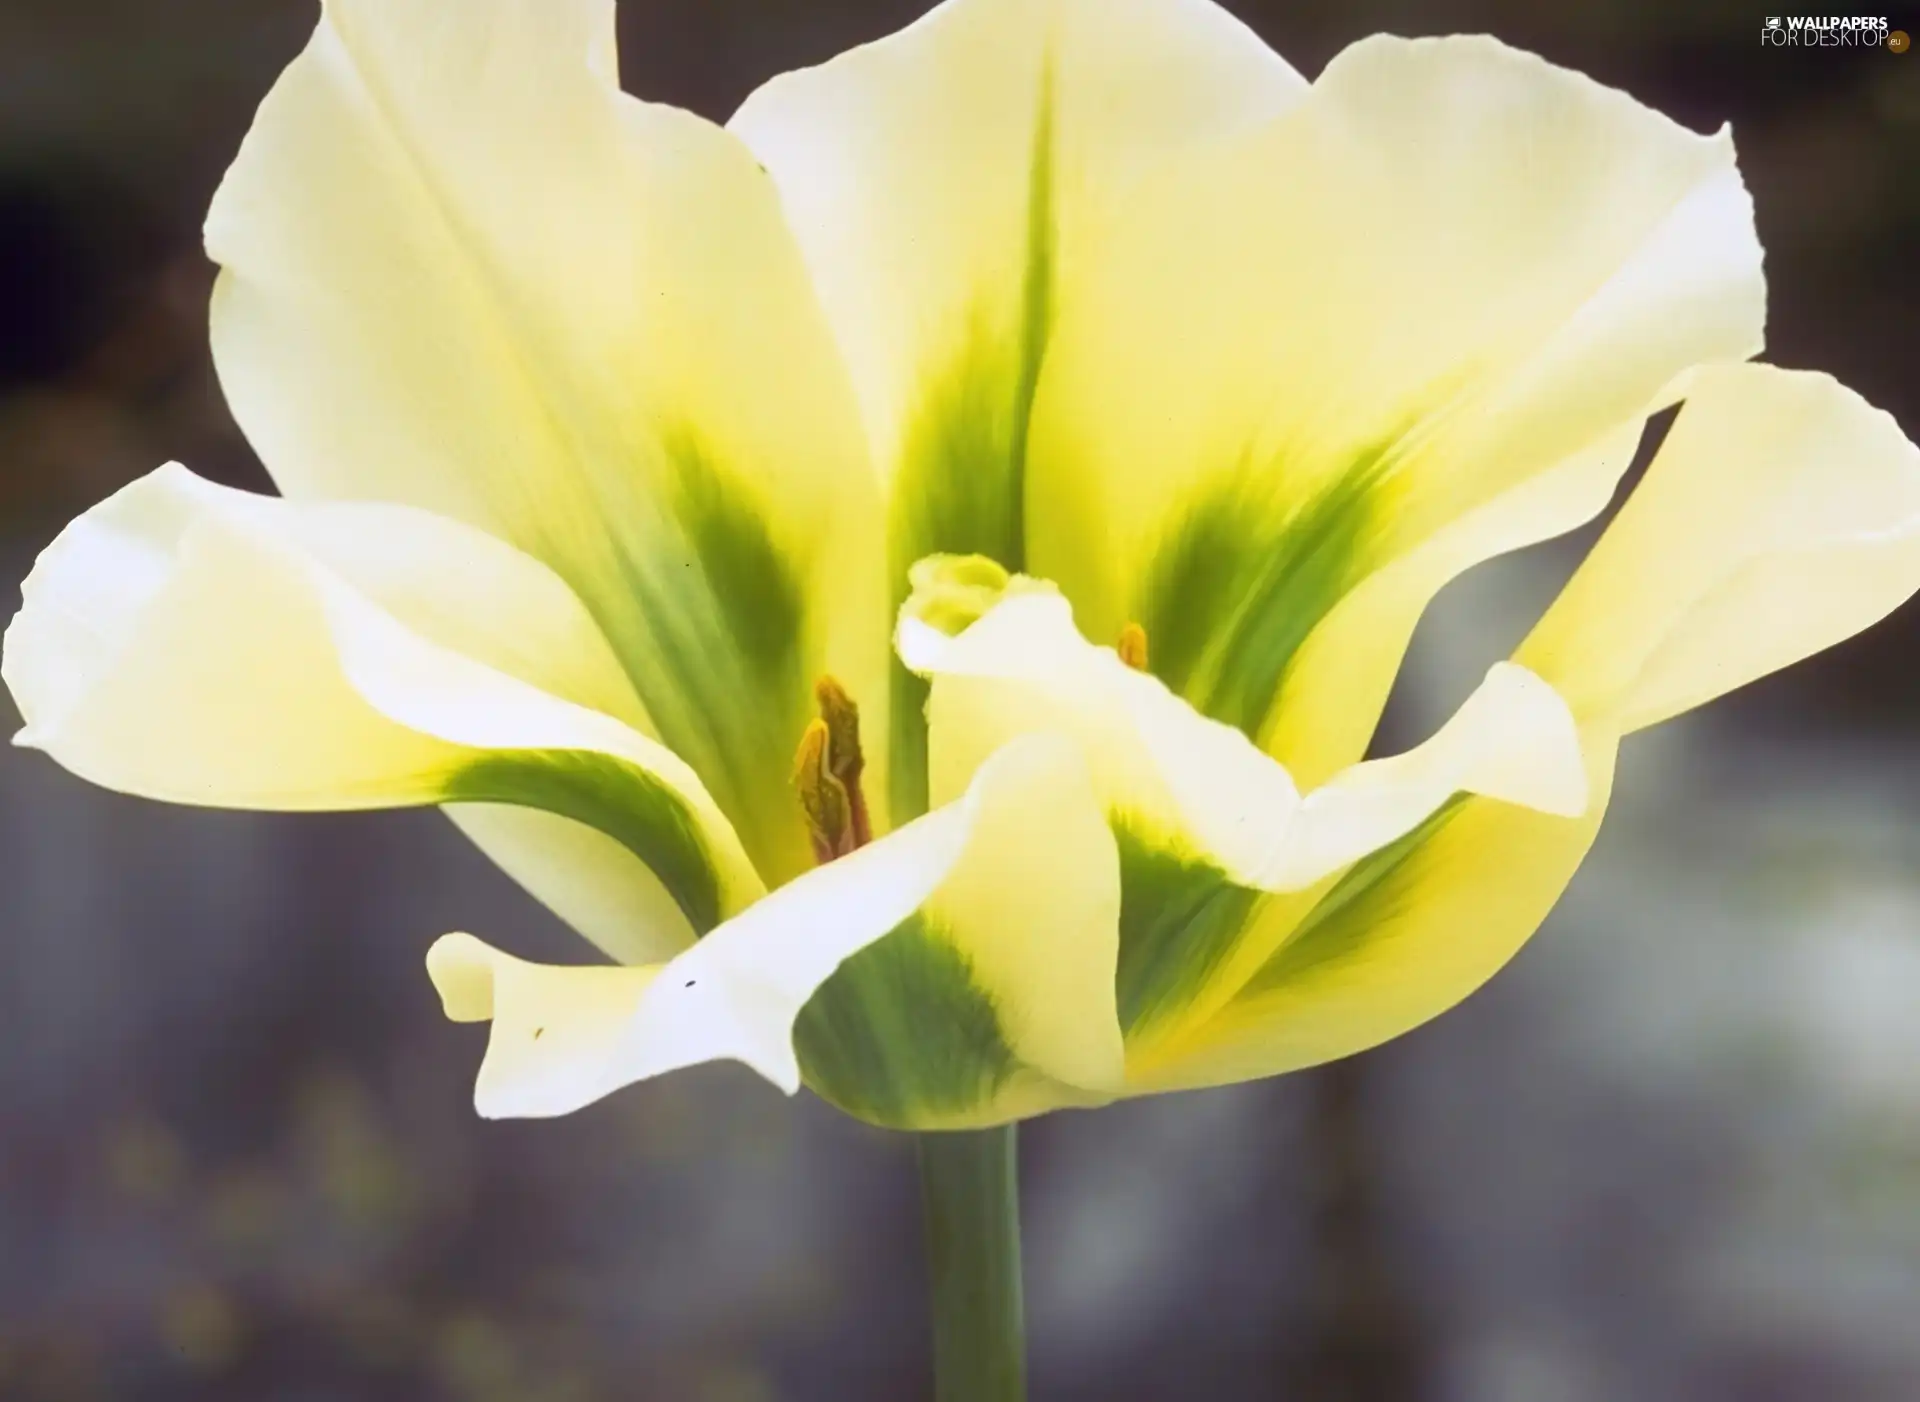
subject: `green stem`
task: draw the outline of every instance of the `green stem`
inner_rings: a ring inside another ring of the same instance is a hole
[[[1023,1402],[1026,1397],[1024,1334],[1015,1128],[1010,1125],[992,1130],[921,1134],[919,1143],[934,1340],[935,1402]]]

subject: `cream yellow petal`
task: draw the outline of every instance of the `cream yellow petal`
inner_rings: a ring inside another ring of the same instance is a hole
[[[605,830],[634,854],[630,864],[610,864],[603,846],[582,860],[548,830],[542,859],[604,889],[588,900],[604,913],[636,895],[628,921],[601,920],[583,931],[621,958],[681,942],[759,894],[759,883],[725,820],[688,767],[638,728],[645,716],[580,604],[544,566],[474,529],[405,506],[291,502],[220,488],[172,465],[134,483],[71,525],[37,563],[5,640],[4,676],[26,723],[17,743],[41,748],[74,772],[111,788],[170,801],[228,807],[338,809],[441,803],[508,803],[535,807]],[[667,931],[637,923],[660,910],[660,882],[674,892]]]
[[[1136,1037],[1129,1046],[1135,1066],[1159,1064],[1164,1042],[1180,1043],[1244,990],[1298,933],[1303,920],[1328,916],[1362,879],[1352,873],[1377,870],[1437,816],[1454,808],[1477,810],[1492,801],[1560,819],[1581,817],[1589,807],[1589,766],[1576,723],[1565,701],[1536,675],[1513,663],[1499,663],[1449,721],[1425,743],[1396,756],[1355,764],[1306,795],[1259,888],[1273,895],[1247,904],[1243,926],[1229,948],[1212,953],[1203,977],[1191,979],[1178,1015],[1162,1015],[1151,1037]],[[1530,826],[1518,818],[1498,821],[1522,828]]]
[[[1270,902],[1259,911],[1241,951],[1262,956],[1257,968],[1232,970],[1238,990],[1214,1016],[1129,1058],[1130,1089],[1152,1091],[1216,1084],[1282,1072],[1357,1052],[1408,1030],[1459,1002],[1511,958],[1550,910],[1594,839],[1605,806],[1618,736],[1718,696],[1868,627],[1920,589],[1920,453],[1891,420],[1824,376],[1757,366],[1703,368],[1688,384],[1688,399],[1647,475],[1582,568],[1516,655],[1561,691],[1577,719],[1592,797],[1585,814],[1571,821],[1472,798],[1448,806],[1408,837],[1359,862],[1328,886]]]
[[[1153,640],[1153,669],[1208,713],[1252,734],[1311,786],[1361,756],[1415,617],[1451,571],[1571,525],[1600,506],[1630,456],[1633,427],[1695,362],[1742,359],[1759,348],[1764,298],[1759,248],[1728,135],[1695,136],[1622,94],[1486,39],[1373,39],[1340,54],[1300,104],[1255,132],[1158,171],[1111,237],[1088,249],[1058,318],[1035,404],[1029,455],[1029,570],[1060,580],[1093,637],[1139,622]],[[1423,562],[1341,609],[1377,573],[1422,550]]]
[[[449,1018],[458,1022],[492,1021],[488,1050],[476,1082],[476,1104],[487,1117],[568,1113],[597,1099],[614,1087],[603,1084],[603,1068],[610,1063],[647,989],[660,977],[661,967],[545,966],[521,961],[462,933],[437,940],[427,956],[427,968]]]
[[[1018,881],[1035,866],[1033,833],[1040,824],[1066,816],[1064,856],[1081,857],[1075,832],[1104,831],[1077,757],[1059,745],[1032,740],[996,756],[964,798],[784,886],[667,963],[647,969],[555,969],[525,964],[459,934],[438,942],[427,965],[452,1019],[495,1021],[476,1096],[481,1113],[492,1117],[563,1114],[637,1080],[717,1058],[739,1060],[791,1094],[802,1082],[795,1023],[806,1007],[819,1046],[831,979],[851,973],[862,955],[905,937],[963,938],[971,921],[1004,917],[1007,925],[969,947],[962,965],[997,1002],[1011,1045],[1049,1065],[1087,1070],[1117,1083],[1120,1050],[1111,1010],[1111,955],[1082,973],[1066,966],[1067,958],[1100,954],[1084,936],[1054,940],[1049,917],[1065,912],[1082,925],[1103,914],[1110,927],[1114,904],[1111,842],[1105,847],[1105,904],[1074,912],[1098,876],[1033,890],[1022,904],[991,888],[996,878]],[[890,1049],[906,1059],[942,1042],[942,1004],[882,1005],[878,1022],[844,1031],[883,1038],[887,1026],[913,1027],[918,1037]],[[835,1068],[856,1077],[836,1089],[878,1099],[901,1088],[899,1062]],[[1099,1005],[1078,984],[1107,987],[1104,1030],[1098,1023]],[[1105,1032],[1104,1056],[1088,1054]],[[1036,955],[1035,946],[1056,951],[1051,961]],[[1039,1074],[1023,1067],[1028,1091]]]
[[[812,69],[780,76],[752,95],[731,123],[774,176],[858,390],[873,456],[893,495],[887,536],[897,605],[908,564],[932,552],[983,553],[1016,570],[1025,564],[1023,460],[1035,378],[1082,251],[1149,170],[1285,111],[1305,90],[1299,76],[1213,0],[948,0],[904,30]],[[895,672],[894,804],[907,813],[925,806],[923,691],[907,673]]]
[[[430,950],[427,966],[451,1018],[465,1022],[491,1017],[494,1024],[476,1092],[476,1108],[488,1118],[566,1114],[633,1082],[710,1060],[738,1059],[791,1094],[801,1085],[792,1047],[792,1023],[806,1002],[847,956],[893,929],[924,901],[964,846],[969,815],[959,806],[902,829],[861,851],[789,883],[672,960],[645,968],[558,969],[524,964],[463,935],[447,936]]]
[[[572,586],[612,642],[664,741],[692,763],[769,874],[787,876],[810,860],[805,832],[785,787],[786,766],[820,672],[836,674],[879,724],[885,708],[885,590],[873,484],[855,401],[770,182],[738,139],[688,113],[629,100],[618,91],[611,0],[329,0],[312,41],[271,91],[208,216],[207,248],[223,269],[213,308],[213,346],[223,385],[240,424],[287,495],[405,502],[478,525],[545,562]]]
[[[1870,626],[1920,590],[1920,452],[1892,419],[1825,375],[1754,365],[1703,370],[1642,483],[1519,655],[1562,688],[1580,714],[1632,731],[1686,710],[1830,646]]]
[[[991,757],[980,773],[1024,786],[1019,804],[993,822],[980,821],[964,856],[924,908],[928,927],[941,931],[967,962],[972,981],[992,1004],[1005,1046],[1024,1068],[1038,1076],[1096,1094],[1117,1092],[1122,1081],[1124,1052],[1115,1006],[1114,970],[1117,958],[1120,894],[1117,853],[1087,765],[1071,745],[1023,740]]]
[[[1140,176],[1158,163],[1275,115],[1304,93],[1305,82],[1233,17],[1208,0],[948,0],[904,30],[808,70],[780,75],[751,96],[730,123],[774,175],[855,377],[878,461],[885,471],[899,471],[915,422],[982,336],[1006,342],[1003,377],[979,391],[1013,420],[1024,340],[1046,329],[1022,324],[1049,309],[1030,305],[1032,277],[1053,278],[1059,269],[1035,267],[1082,237]],[[1017,459],[1018,445],[1002,444],[1000,457]],[[971,542],[921,550],[983,548]]]
[[[1402,1035],[1459,1003],[1506,964],[1545,918],[1591,846],[1610,797],[1616,736],[1589,728],[1579,736],[1587,765],[1588,810],[1570,820],[1490,799],[1466,798],[1440,811],[1419,830],[1352,867],[1326,890],[1306,894],[1271,914],[1291,926],[1284,941],[1220,1011],[1129,1061],[1129,1091],[1139,1094],[1212,1086],[1274,1075],[1351,1055]]]

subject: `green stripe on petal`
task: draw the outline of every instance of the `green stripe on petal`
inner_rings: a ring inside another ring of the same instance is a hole
[[[908,444],[926,446],[925,411],[938,398],[960,409],[946,374],[972,359],[978,341],[1009,350],[991,382],[964,375],[996,407],[1008,404],[1039,363],[1037,332],[1049,324],[1055,282],[1076,245],[1155,166],[1285,110],[1306,89],[1302,79],[1242,24],[1209,0],[948,0],[905,29],[807,70],[778,76],[751,96],[730,123],[772,173],[851,370],[879,465],[891,477],[909,459]]]
[[[586,824],[618,841],[654,871],[697,936],[711,930],[726,914],[716,862],[702,836],[699,822],[681,795],[659,778],[609,756],[579,751],[499,751],[472,762],[447,777],[440,803],[498,803],[537,809]]]
[[[1151,640],[1151,669],[1204,713],[1260,738],[1289,666],[1316,624],[1373,565],[1368,551],[1376,520],[1386,512],[1379,489],[1392,459],[1390,443],[1359,455],[1316,494],[1289,510],[1252,471],[1229,474],[1187,505],[1153,552],[1134,613]]]
[[[1029,164],[1024,249],[1019,261],[1020,295],[1012,326],[1003,328],[990,300],[969,317],[966,339],[945,368],[928,376],[930,394],[916,407],[896,470],[891,500],[889,563],[896,611],[908,596],[908,569],[921,558],[942,554],[984,557],[1016,572],[1025,566],[1025,445],[1041,359],[1050,332],[1057,252],[1055,247],[1053,86],[1051,65],[1043,59]],[[926,809],[926,683],[895,660],[892,670],[891,801],[894,813],[908,816]]]
[[[1129,1063],[1129,1089],[1143,1093],[1217,1085],[1288,1072],[1359,1052],[1400,1035],[1452,1007],[1484,983],[1516,953],[1556,902],[1596,836],[1611,791],[1615,738],[1602,729],[1582,732],[1591,801],[1587,813],[1573,820],[1482,797],[1458,799],[1415,830],[1355,864],[1323,892],[1305,901],[1277,902],[1271,918],[1290,926],[1277,949],[1237,995]]]
[[[1090,775],[1074,744],[1057,736],[1029,736],[1001,748],[982,765],[967,793],[996,772],[1006,795],[997,817],[979,822],[965,855],[915,918],[844,965],[801,1018],[798,1044],[810,1083],[834,1104],[872,1122],[902,1128],[957,1128],[995,1123],[1067,1104],[1097,1104],[1115,1094],[1124,1080],[1124,1044],[1114,1000],[1121,900],[1119,859]]]
[[[925,556],[943,553],[984,555],[1015,571],[1023,567],[1025,442],[1041,360],[1051,329],[1057,263],[1054,181],[1054,89],[1051,64],[1043,58],[1032,124],[1022,241],[1011,252],[1008,274],[1019,295],[1007,312],[1000,289],[987,290],[961,321],[965,331],[958,346],[929,358],[922,395],[913,406],[895,472],[891,530],[893,571],[903,587],[908,566]]]
[[[629,626],[630,673],[663,738],[701,774],[763,871],[775,880],[805,869],[812,857],[785,781],[795,743],[811,714],[808,659],[820,657],[814,634],[822,622],[810,616],[806,582],[812,552],[774,540],[766,502],[738,474],[728,471],[697,432],[683,424],[667,434],[663,447],[672,465],[665,492],[673,525],[629,572],[646,624],[637,630],[618,613],[604,619],[609,627]]]
[[[1310,908],[1281,947],[1248,981],[1239,996],[1250,1000],[1281,987],[1315,968],[1352,954],[1393,894],[1390,884],[1418,851],[1433,840],[1469,799],[1459,794],[1415,829],[1350,866]]]
[[[1262,893],[1232,883],[1217,866],[1170,852],[1136,832],[1124,818],[1113,827],[1119,850],[1122,898],[1117,983],[1119,1019],[1129,1040],[1151,1032],[1155,1023],[1182,1014],[1214,976],[1239,939],[1250,912]]]
[[[1289,822],[1289,856],[1274,863],[1264,889],[1234,883],[1218,866],[1170,851],[1118,825],[1122,865],[1120,1008],[1131,1051],[1149,1050],[1203,1022],[1229,997],[1250,997],[1262,978],[1284,979],[1349,939],[1350,928],[1335,919],[1376,887],[1475,793],[1563,817],[1579,817],[1589,799],[1572,718],[1556,695],[1524,669],[1501,663],[1441,732],[1412,752],[1352,767],[1306,796]],[[1258,962],[1283,938],[1279,952]]]
[[[795,1043],[809,1086],[840,1109],[872,1123],[899,1126],[956,1118],[994,1100],[1019,1066],[989,996],[975,983],[969,961],[948,936],[918,914],[843,965],[805,1008],[795,1028]]]

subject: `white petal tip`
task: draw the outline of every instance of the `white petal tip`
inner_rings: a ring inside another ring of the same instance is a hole
[[[517,1102],[511,1099],[505,1099],[476,1094],[474,1101],[474,1108],[479,1117],[490,1122],[497,1122],[520,1119],[541,1119],[556,1118],[571,1111],[572,1107],[561,1109]]]
[[[479,1117],[491,1122],[520,1119],[551,1119],[570,1113],[584,1105],[544,1105],[525,1099],[477,1090],[474,1099],[474,1108]]]
[[[764,1050],[752,1054],[742,1053],[735,1057],[740,1063],[788,1097],[796,1096],[804,1084],[797,1059],[789,1046],[774,1054]]]
[[[478,1022],[491,1020],[494,1014],[494,961],[500,956],[478,939],[466,933],[451,933],[436,940],[427,953],[425,961],[428,976],[441,999],[445,1017],[454,1022]]]

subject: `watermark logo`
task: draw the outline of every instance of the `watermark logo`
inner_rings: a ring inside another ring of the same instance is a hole
[[[1853,15],[1786,15],[1766,17],[1761,32],[1761,43],[1770,47],[1862,48],[1883,47],[1895,53],[1904,53],[1912,44],[1905,31],[1893,29],[1888,18]]]

